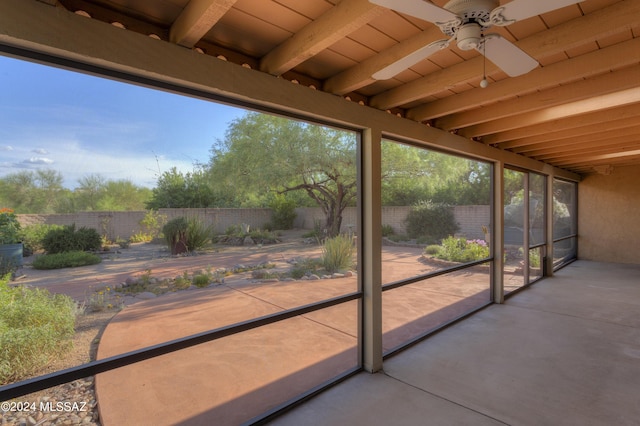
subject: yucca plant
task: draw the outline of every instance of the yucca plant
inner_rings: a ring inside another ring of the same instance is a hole
[[[211,240],[213,232],[212,226],[206,226],[202,221],[197,218],[190,218],[187,220],[186,239],[187,250],[190,252],[204,248]]]

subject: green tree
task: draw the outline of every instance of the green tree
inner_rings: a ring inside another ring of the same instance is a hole
[[[414,205],[427,200],[437,203],[442,203],[454,205],[471,204],[488,204],[489,200],[491,176],[491,168],[489,164],[453,155],[391,141],[382,141],[382,201],[384,205]]]
[[[131,211],[144,210],[147,202],[151,199],[152,193],[150,189],[138,186],[129,180],[123,179],[119,180],[111,180],[107,181],[104,187],[96,206],[99,211]]]
[[[210,169],[213,182],[233,192],[235,196],[244,202],[267,203],[269,193],[283,194],[293,192],[303,192],[317,205],[322,208],[325,215],[325,229],[329,237],[339,234],[344,209],[356,201],[356,139],[355,134],[274,116],[256,113],[249,113],[231,123],[223,140],[211,149]]]
[[[98,174],[91,174],[78,179],[78,185],[74,192],[76,202],[75,206],[80,211],[94,211],[99,210],[98,204],[106,187],[106,179],[102,176]]]
[[[146,202],[146,209],[156,210],[160,208],[197,208],[217,206],[216,201],[217,198],[208,179],[208,174],[203,167],[197,167],[191,172],[184,174],[173,167],[169,171],[165,171],[158,179],[156,187],[152,190],[152,194],[150,200]]]
[[[59,172],[52,170],[37,170],[35,171],[23,171],[8,175],[3,178],[0,188],[2,192],[0,197],[7,205],[18,213],[56,213],[59,200],[59,196],[65,191],[62,185],[63,177]]]

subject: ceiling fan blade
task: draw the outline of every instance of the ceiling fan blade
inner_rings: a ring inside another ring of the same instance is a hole
[[[433,42],[417,50],[380,70],[373,74],[372,77],[377,80],[384,80],[389,79],[419,62],[424,59],[449,45],[450,41],[449,39],[444,39]]]
[[[457,15],[445,9],[439,7],[429,1],[419,0],[369,0],[371,3],[409,15],[434,23],[442,23],[460,19]]]
[[[514,44],[497,34],[488,34],[484,36],[483,43],[476,50],[482,54],[493,63],[504,71],[511,77],[514,77],[528,73],[539,65],[537,61],[519,48]]]
[[[582,0],[514,0],[495,9],[491,13],[491,22],[495,25],[508,25],[513,22],[522,20],[567,6],[581,2]]]

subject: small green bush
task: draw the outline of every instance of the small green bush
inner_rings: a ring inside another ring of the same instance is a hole
[[[226,236],[235,237],[243,237],[245,234],[240,225],[231,225],[226,228],[225,233]]]
[[[335,272],[348,269],[353,265],[353,260],[354,248],[353,239],[350,235],[340,234],[335,237],[326,239],[323,246],[323,258],[322,256],[323,267],[329,272]]]
[[[42,240],[42,245],[46,253],[51,254],[61,253],[73,251],[97,251],[101,249],[102,245],[102,238],[96,229],[83,227],[76,230],[75,224],[58,228],[50,229]]]
[[[428,255],[435,255],[439,253],[440,252],[441,246],[437,245],[429,245],[424,249],[424,253]]]
[[[55,357],[61,355],[71,347],[76,315],[76,304],[70,297],[59,294],[52,295],[44,288],[8,287],[8,275],[0,279],[0,385],[25,378],[41,369]]]
[[[26,226],[22,231],[22,240],[23,242],[25,255],[30,255],[44,249],[43,241],[48,232],[55,229],[63,229],[62,225],[37,224]]]
[[[206,274],[198,274],[193,277],[193,285],[197,287],[202,288],[206,287],[210,284],[211,280],[210,276]]]
[[[277,232],[270,231],[258,229],[250,231],[248,235],[258,244],[272,244],[278,242]]]
[[[154,237],[150,234],[141,231],[133,233],[128,240],[132,243],[144,243],[152,241]]]
[[[394,228],[390,225],[386,224],[383,224],[382,227],[382,236],[384,237],[388,237],[395,234]]]
[[[97,255],[81,251],[72,251],[68,252],[58,253],[41,255],[36,258],[31,266],[35,269],[45,270],[92,265],[101,263],[102,259]]]
[[[489,257],[490,253],[489,248],[484,240],[468,240],[464,238],[458,238],[451,236],[443,240],[438,252],[434,254],[434,257],[445,260],[455,262],[470,262],[483,259]]]
[[[150,241],[159,236],[163,226],[167,221],[167,216],[158,212],[154,210],[149,210],[144,217],[139,223],[145,230],[136,233],[139,237],[144,238],[144,241],[138,241],[141,242],[146,242]]]
[[[412,207],[405,221],[407,234],[412,237],[427,243],[435,243],[448,236],[454,234],[459,228],[456,222],[452,209],[447,205],[428,202],[420,202]]]
[[[290,276],[295,279],[299,279],[306,275],[313,274],[319,269],[323,262],[317,259],[307,258],[305,259],[299,260],[296,264],[292,266],[289,272]]]
[[[273,229],[286,230],[293,228],[294,221],[297,215],[295,211],[296,207],[295,201],[288,199],[283,195],[279,195],[274,197],[269,206],[272,210],[271,224]]]

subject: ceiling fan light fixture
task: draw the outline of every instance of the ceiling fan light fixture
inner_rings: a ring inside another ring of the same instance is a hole
[[[482,37],[482,28],[479,24],[475,23],[469,23],[460,27],[457,32],[457,45],[460,50],[466,51],[475,49],[479,47],[481,43]]]

